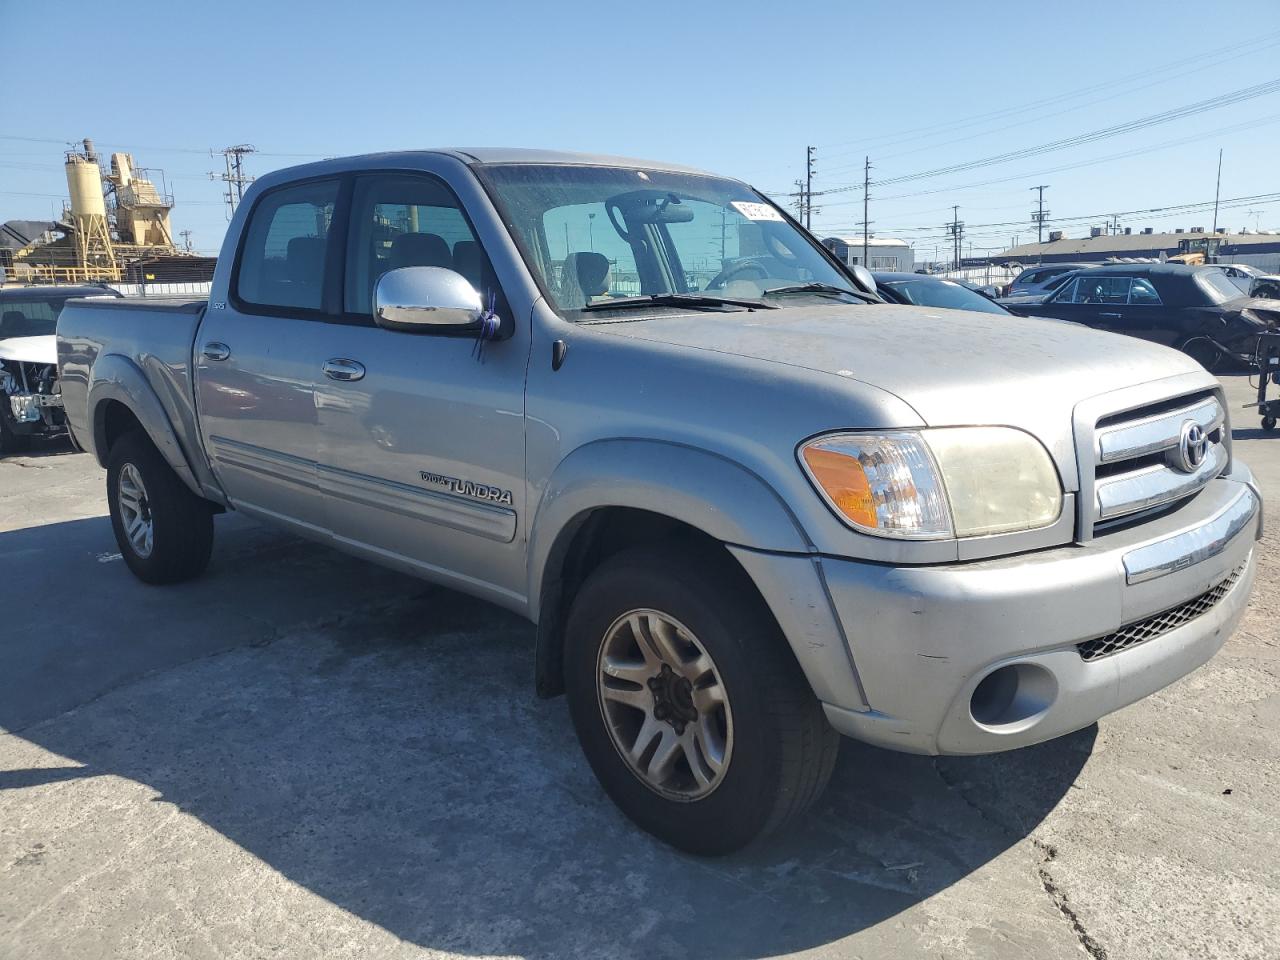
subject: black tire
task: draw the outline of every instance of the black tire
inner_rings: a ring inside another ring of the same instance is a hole
[[[1209,372],[1216,372],[1223,362],[1223,353],[1208,337],[1195,337],[1186,341],[1180,346],[1180,350],[1199,363]]]
[[[11,428],[7,413],[0,411],[0,457],[27,451],[30,446],[30,436],[16,434]],[[0,393],[0,403],[7,403],[9,399]]]
[[[828,723],[787,642],[748,578],[726,555],[673,545],[634,548],[609,558],[589,576],[574,598],[566,626],[565,683],[572,719],[584,752],[600,784],[624,813],[646,831],[682,850],[706,856],[731,853],[803,816],[825,788],[834,767],[840,738]],[[698,799],[671,799],[650,786],[623,758],[610,733],[598,687],[599,658],[608,632],[624,613],[644,609],[660,612],[684,625],[713,660],[732,713],[733,745],[716,787]]]
[[[1261,421],[1261,426],[1264,431],[1273,431],[1277,425],[1277,418],[1273,416],[1264,416]]]
[[[139,431],[133,431],[120,438],[111,448],[108,461],[107,488],[112,527],[123,558],[136,577],[149,584],[172,584],[193,578],[203,572],[210,558],[213,538],[212,505],[189,490],[146,436]],[[152,544],[149,552],[139,552],[126,533],[120,494],[121,473],[131,466],[141,478],[145,493],[142,503],[152,525]]]

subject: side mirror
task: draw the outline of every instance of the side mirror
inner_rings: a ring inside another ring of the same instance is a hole
[[[857,286],[866,293],[877,294],[877,283],[871,271],[861,264],[854,264],[850,269],[854,280]]]
[[[451,269],[428,266],[411,266],[391,270],[379,277],[374,290],[374,315],[376,324],[387,329],[415,332],[455,332],[478,324],[483,315],[480,295],[464,277]]]

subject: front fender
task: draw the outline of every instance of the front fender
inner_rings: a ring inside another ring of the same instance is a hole
[[[575,450],[559,464],[546,486],[531,527],[528,595],[535,623],[540,613],[543,583],[558,548],[562,550],[583,517],[596,509],[614,506],[645,510],[683,522],[723,543],[760,550],[808,554],[813,547],[789,506],[762,477],[726,457],[678,443],[645,439],[596,440]]]
[[[205,497],[197,481],[163,405],[141,369],[130,358],[117,354],[108,354],[98,358],[93,365],[88,384],[87,402],[92,430],[93,453],[104,468],[107,458],[106,427],[106,410],[110,401],[120,402],[132,413],[166,461],[194,494]]]

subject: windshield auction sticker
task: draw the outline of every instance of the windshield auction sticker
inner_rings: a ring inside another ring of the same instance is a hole
[[[771,221],[782,222],[783,218],[774,208],[767,204],[754,202],[732,201],[731,206],[748,219],[754,221]]]

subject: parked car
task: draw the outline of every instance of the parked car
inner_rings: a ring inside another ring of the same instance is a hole
[[[1024,296],[1045,295],[1052,291],[1051,282],[1067,273],[1093,265],[1089,263],[1078,262],[1076,263],[1060,263],[1042,264],[1024,269],[1010,284],[1006,296]]]
[[[1084,267],[1062,273],[1047,281],[1034,292],[1017,294],[1007,294],[997,298],[997,302],[1009,309],[1016,309],[1018,305],[1042,303],[1079,272],[1079,269],[1091,269],[1091,267]]]
[[[1187,353],[1209,370],[1230,364],[1247,364],[1254,355],[1257,334],[1280,324],[1280,305],[1248,297],[1217,266],[1192,266],[1177,264],[1120,264],[1097,267],[1081,273],[1042,303],[1010,306],[1015,312],[1030,316],[1051,316],[1168,345]]]
[[[98,296],[120,297],[118,292],[102,286],[21,286],[0,288],[0,457],[24,449],[32,437],[52,437],[65,434],[66,428],[56,370],[57,357],[54,332],[58,316],[65,302],[71,297]]]
[[[1280,275],[1264,275],[1259,276],[1252,280],[1249,287],[1248,294],[1251,298],[1280,300]]]
[[[878,272],[873,275],[877,285],[877,292],[883,299],[901,304],[966,310],[1010,316],[1008,311],[990,298],[969,285],[954,280],[904,272]]]
[[[1254,280],[1265,275],[1261,269],[1246,264],[1213,264],[1236,283],[1242,293],[1248,293]]]
[[[688,851],[723,854],[799,817],[822,791],[836,758],[837,732],[906,752],[968,754],[1010,749],[1065,734],[1162,687],[1209,660],[1238,622],[1252,589],[1261,500],[1250,472],[1231,452],[1229,412],[1219,382],[1186,356],[1134,339],[1014,317],[887,304],[770,200],[743,183],[674,165],[545,151],[419,151],[329,160],[257,178],[231,221],[207,302],[72,301],[58,323],[59,364],[70,428],[104,465],[112,527],[125,564],[146,583],[196,577],[209,561],[216,512],[233,509],[394,568],[488,599],[536,623],[535,686],[544,697],[564,692],[582,748],[604,790],[643,828]],[[692,288],[683,265],[704,261],[713,242],[722,265]],[[615,272],[640,285],[641,295],[614,296]],[[485,697],[484,677],[457,677]]]

